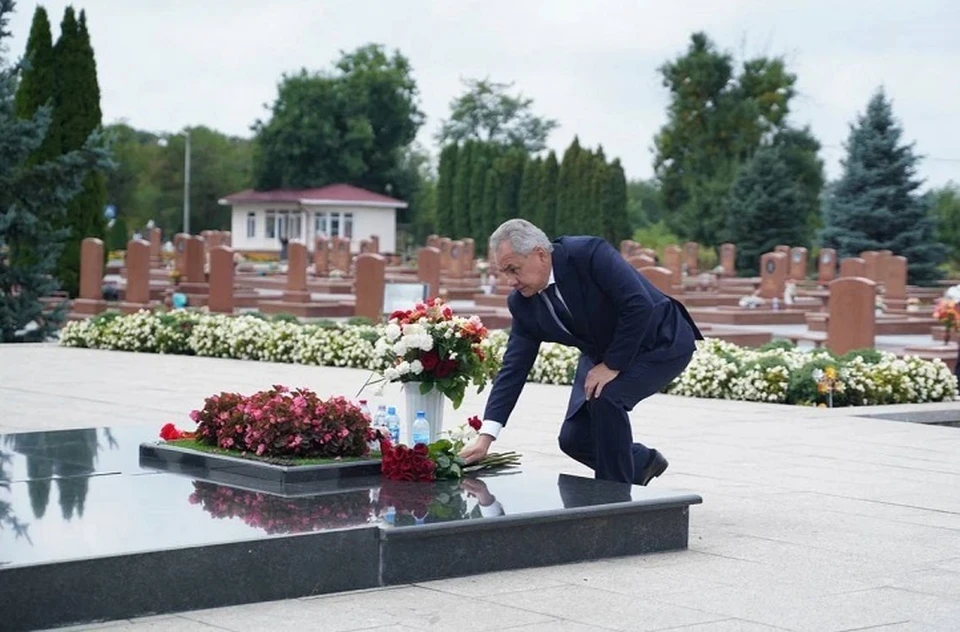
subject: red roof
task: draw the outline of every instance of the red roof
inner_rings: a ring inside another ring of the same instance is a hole
[[[220,204],[232,204],[258,202],[267,203],[279,203],[330,204],[389,206],[397,208],[405,208],[407,204],[399,200],[347,184],[334,184],[323,187],[307,189],[279,189],[267,191],[257,191],[250,189],[229,195],[220,200]]]

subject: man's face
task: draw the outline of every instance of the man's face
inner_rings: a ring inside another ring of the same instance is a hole
[[[496,254],[498,273],[504,277],[511,288],[517,290],[525,297],[531,297],[544,288],[548,284],[551,268],[551,255],[541,247],[537,247],[527,255],[522,255],[514,252],[509,242],[502,242],[498,248]]]

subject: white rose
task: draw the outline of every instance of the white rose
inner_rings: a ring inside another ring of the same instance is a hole
[[[421,374],[423,370],[423,365],[419,360],[415,360],[409,364],[409,368],[411,374],[417,375]]]
[[[409,362],[403,360],[396,368],[397,372],[402,376],[410,372],[411,366]]]
[[[393,368],[389,368],[384,371],[384,377],[386,381],[394,381],[399,378],[399,374],[397,370]]]
[[[407,344],[405,340],[401,338],[393,347],[394,353],[398,356],[402,356],[406,354],[407,350]]]

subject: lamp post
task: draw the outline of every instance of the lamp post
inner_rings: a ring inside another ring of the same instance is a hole
[[[190,178],[191,152],[190,135],[189,130],[181,133],[185,138],[184,171],[183,213],[183,232],[188,235],[190,234]]]

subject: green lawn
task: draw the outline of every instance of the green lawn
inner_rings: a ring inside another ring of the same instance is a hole
[[[337,459],[329,458],[293,458],[261,457],[249,452],[244,453],[237,450],[229,450],[201,443],[193,439],[178,439],[165,442],[166,444],[197,451],[247,459],[280,466],[294,466],[317,465],[376,459],[380,458],[379,453],[372,453],[367,457],[345,457]]]

